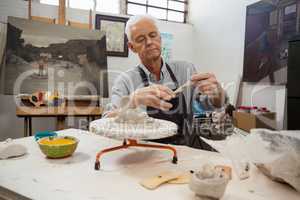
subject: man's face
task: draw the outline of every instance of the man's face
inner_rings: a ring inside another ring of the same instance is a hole
[[[160,58],[161,52],[161,39],[160,34],[157,28],[153,22],[151,20],[147,19],[142,19],[142,20],[132,26],[130,30],[131,32],[131,39],[132,39],[128,44],[129,48],[134,52],[138,54],[141,60],[147,62],[147,61],[156,60]]]

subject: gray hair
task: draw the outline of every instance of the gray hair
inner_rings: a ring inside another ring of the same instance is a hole
[[[131,16],[127,22],[126,24],[125,31],[126,36],[127,34],[128,41],[132,41],[131,34],[131,27],[140,21],[144,19],[147,19],[152,21],[156,27],[158,27],[157,24],[157,19],[148,14],[143,14],[145,15],[139,15]]]

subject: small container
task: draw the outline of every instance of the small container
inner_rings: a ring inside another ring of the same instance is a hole
[[[195,175],[197,174],[193,174],[191,180],[189,184],[190,189],[195,192],[197,196],[206,198],[219,199],[224,195],[228,182],[228,178],[210,179],[200,179]]]
[[[271,112],[265,107],[260,107],[258,110],[258,112],[259,114]]]
[[[245,106],[242,106],[238,107],[238,112],[250,113],[251,107]]]
[[[57,133],[52,131],[42,131],[40,132],[36,132],[34,136],[35,140],[37,141],[42,138],[47,137],[53,136],[51,137],[57,136]]]
[[[251,107],[250,113],[255,115],[258,114],[259,114],[258,111],[258,107],[256,106],[252,106],[254,107]]]
[[[79,140],[74,137],[68,136],[59,136],[57,137],[45,137],[38,140],[38,143],[41,150],[48,158],[62,158],[70,156],[73,154],[77,147]]]

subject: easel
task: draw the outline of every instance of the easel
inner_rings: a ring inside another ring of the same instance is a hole
[[[55,18],[50,18],[38,16],[32,16],[32,1],[30,0],[28,0],[28,18],[29,20],[33,20],[42,22],[50,24],[55,24]]]

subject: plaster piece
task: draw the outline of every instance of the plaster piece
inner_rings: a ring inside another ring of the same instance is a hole
[[[224,171],[218,169],[211,165],[207,164],[206,164],[197,172],[193,174],[189,185],[190,189],[196,193],[196,198],[199,199],[204,200],[219,199],[224,195],[229,179],[229,178]]]
[[[27,152],[27,151],[26,147],[20,144],[17,144],[10,138],[3,142],[0,142],[0,159],[6,159],[21,156],[25,155]]]

